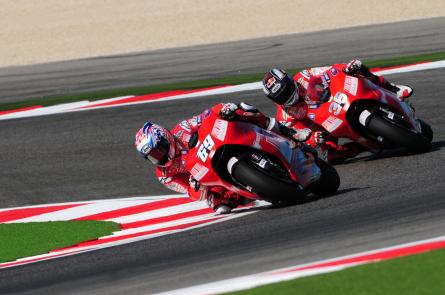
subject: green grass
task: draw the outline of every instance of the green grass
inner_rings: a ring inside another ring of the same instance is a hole
[[[290,281],[268,285],[248,290],[230,293],[227,294],[259,295],[274,294],[274,295],[287,294],[306,294],[329,295],[378,295],[401,294],[405,295],[414,294],[445,294],[445,250],[438,250],[430,252],[384,261],[350,268],[342,271],[307,277]]]
[[[22,257],[27,257],[46,253],[52,250],[74,245],[84,241],[93,240],[119,230],[120,228],[119,224],[113,222],[95,221],[58,221],[54,222],[40,222],[20,223],[0,224],[0,262],[12,261]]]
[[[6,103],[0,104],[0,111],[5,110],[16,109],[36,105],[40,105],[47,106],[84,100],[96,100],[121,96],[132,95],[139,95],[155,93],[174,90],[183,90],[196,89],[220,85],[235,84],[233,85],[259,81],[263,78],[264,72],[261,73],[247,74],[211,79],[186,82],[166,84],[150,86],[107,90],[88,93],[51,97],[30,99],[25,101],[10,103]],[[416,55],[382,60],[364,61],[367,66],[372,67],[385,67],[408,64],[424,61],[436,61],[445,59],[445,52],[439,52],[430,54]],[[302,69],[287,69],[291,74],[295,73]],[[309,68],[311,65],[307,65]]]

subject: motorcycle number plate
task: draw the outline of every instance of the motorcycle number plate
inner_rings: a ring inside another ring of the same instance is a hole
[[[337,92],[332,101],[329,107],[329,112],[332,113],[337,116],[342,110],[345,105],[346,105],[347,101],[348,98],[346,94],[339,92]]]
[[[211,135],[207,135],[207,136],[202,143],[198,148],[197,157],[203,162],[205,162],[207,160],[209,153],[214,146],[215,145]]]

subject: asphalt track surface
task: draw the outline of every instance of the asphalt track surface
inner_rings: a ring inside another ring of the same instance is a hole
[[[64,62],[59,62],[33,66],[5,68],[0,71],[0,103],[23,100],[29,98],[66,95],[67,94],[117,88],[152,85],[175,82],[204,79],[251,73],[260,73],[273,66],[278,66],[286,69],[314,65],[324,65],[356,58],[371,60],[426,53],[444,50],[445,30],[445,17],[380,25],[366,26],[329,31],[290,35],[236,42],[144,52],[133,54]]]
[[[441,235],[445,233],[445,166],[445,125],[442,114],[445,107],[445,69],[390,76],[392,81],[407,83],[417,89],[412,101],[416,107],[418,116],[431,124],[435,133],[433,149],[426,154],[398,156],[387,153],[377,158],[364,155],[358,161],[336,166],[343,181],[338,195],[301,205],[263,210],[245,217],[173,235],[102,250],[0,271],[0,293],[41,294],[136,294],[163,291],[268,270]],[[149,104],[0,122],[0,164],[0,208],[43,203],[169,193],[153,180],[152,170],[136,155],[132,145],[134,133],[147,118],[170,127],[183,118],[198,112],[217,102],[242,100],[253,103],[270,114],[274,111],[259,91],[230,95],[173,102],[161,102]]]

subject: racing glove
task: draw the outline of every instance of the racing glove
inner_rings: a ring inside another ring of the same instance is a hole
[[[356,59],[353,59],[347,64],[344,70],[345,73],[349,75],[354,75],[360,73],[361,73],[362,67],[363,65],[361,61]]]
[[[225,103],[222,107],[220,111],[220,114],[223,119],[228,120],[232,120],[236,118],[236,111],[238,110],[238,106],[236,104],[232,103]]]
[[[378,78],[379,77],[371,73],[367,67],[359,60],[355,59],[352,59],[346,66],[344,70],[345,73],[349,75],[355,76],[356,75],[360,75],[369,79],[376,80],[377,82]]]
[[[314,141],[317,145],[322,144],[324,144],[326,141],[327,132],[325,131],[315,131],[313,137],[314,137]]]
[[[284,124],[280,124],[279,129],[281,134],[285,135],[285,136],[294,140],[298,142],[303,142],[307,140],[311,136],[312,132],[312,130],[308,128],[300,129],[285,126]]]

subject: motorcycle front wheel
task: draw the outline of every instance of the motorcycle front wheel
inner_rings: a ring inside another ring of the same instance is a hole
[[[336,170],[333,166],[326,162],[320,159],[317,159],[316,162],[321,171],[321,176],[319,180],[314,183],[311,187],[311,192],[321,197],[331,195],[337,192],[340,185],[340,178]]]
[[[431,141],[426,137],[421,134],[416,133],[387,119],[387,118],[376,112],[370,119],[367,125],[368,131],[376,136],[380,136],[381,137],[395,147],[404,147],[414,152],[425,152],[429,150],[431,145]]]
[[[260,196],[265,200],[273,203],[282,202],[296,203],[304,201],[306,193],[294,182],[291,179],[279,178],[273,173],[268,173],[268,171],[261,168],[247,158],[240,158],[231,170],[231,174],[234,179],[248,189],[248,190],[253,192]]]

